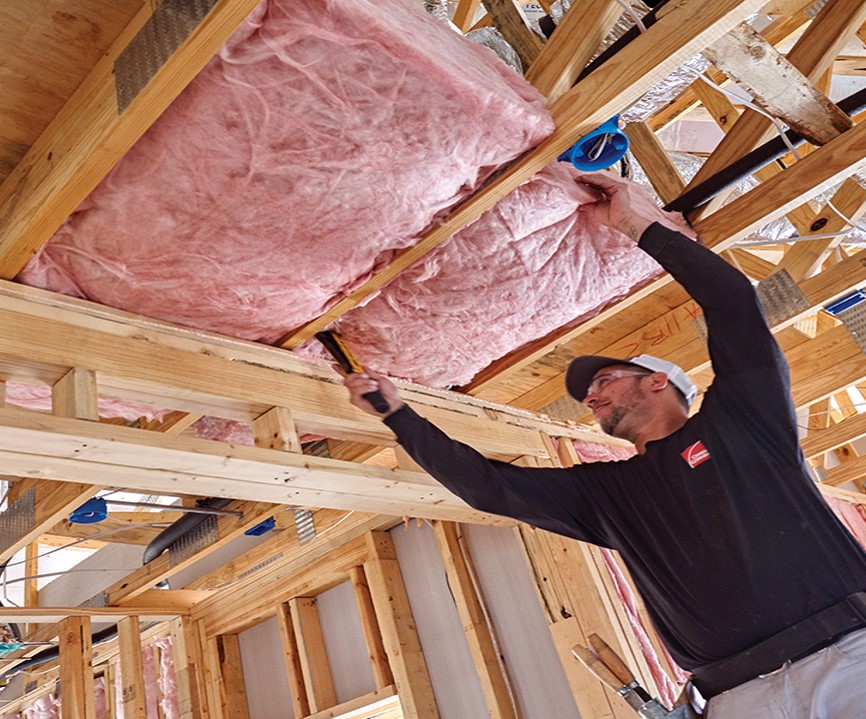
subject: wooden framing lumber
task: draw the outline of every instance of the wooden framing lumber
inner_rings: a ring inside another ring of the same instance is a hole
[[[216,671],[219,678],[218,685],[219,704],[216,708],[221,719],[249,719],[249,711],[238,637],[234,634],[218,635],[210,641],[211,650],[216,662]]]
[[[195,640],[195,630],[189,617],[180,617],[170,623],[175,680],[177,690],[178,710],[178,719],[202,719],[202,699],[200,695],[199,676],[201,669],[201,658],[197,650],[197,644]]]
[[[387,657],[376,617],[371,595],[363,566],[352,567],[350,574],[353,590],[361,621],[362,628],[376,687],[380,689],[393,685],[394,679]]]
[[[462,551],[457,527],[451,522],[434,522],[434,532],[445,567],[449,587],[465,632],[473,662],[478,674],[490,719],[518,719],[516,708],[512,703],[505,666],[501,662],[492,628],[486,620],[482,597],[478,595],[469,558]]]
[[[259,524],[276,511],[275,505],[269,503],[244,501],[237,501],[229,504],[225,509],[229,511],[240,511],[243,515],[242,520],[232,516],[220,516],[215,520],[217,539],[185,559],[173,560],[169,552],[165,552],[118,582],[107,588],[105,592],[111,605],[129,603],[142,593],[184,568],[189,566],[203,557],[223,547],[231,541],[243,535],[245,531]]]
[[[684,189],[686,183],[654,132],[644,122],[634,122],[626,124],[623,130],[630,142],[630,149],[646,174],[651,184],[663,202],[668,203],[680,195]]]
[[[294,597],[288,601],[292,624],[297,644],[299,661],[311,713],[316,713],[333,707],[337,704],[334,686],[316,603],[315,597]]]
[[[475,15],[480,4],[480,0],[459,0],[458,4],[451,22],[464,34],[470,30],[474,22]]]
[[[95,371],[74,367],[60,379],[52,385],[52,411],[56,416],[70,417],[91,420],[98,420],[98,414],[96,380]]]
[[[146,3],[97,64],[92,71],[0,187],[0,277],[12,279],[79,204],[213,56],[257,4],[257,0],[218,0],[207,16],[143,89],[122,114],[118,112],[115,84],[114,62],[151,16],[154,4]]]
[[[697,0],[688,3],[681,0],[669,8],[647,32],[640,35],[613,58],[572,88],[550,107],[557,127],[556,132],[495,177],[485,186],[457,207],[435,228],[422,237],[416,245],[399,253],[388,266],[320,317],[285,337],[280,345],[295,348],[380,289],[404,269],[409,267],[540,170],[580,138],[635,101],[655,84],[759,8],[761,0]],[[587,97],[593,97],[593,103],[586,103]]]
[[[277,609],[276,616],[278,621],[281,643],[294,715],[301,717],[307,717],[311,712],[301,663],[300,652],[292,618],[290,604],[284,601]]]
[[[61,620],[59,638],[60,664],[60,680],[63,696],[61,711],[61,719],[96,719],[93,679],[91,631],[91,619],[86,616],[71,616]]]
[[[787,56],[787,60],[810,80],[815,81],[829,68],[850,37],[866,20],[866,3],[862,0],[830,0],[800,38]],[[747,110],[730,133],[726,135],[689,184],[689,189],[725,167],[733,161],[749,151],[765,137],[770,125],[769,120],[751,110]]]
[[[22,382],[52,384],[74,365],[96,371],[100,393],[114,397],[249,422],[276,406],[289,408],[299,431],[384,445],[393,445],[393,434],[378,420],[349,405],[346,390],[334,372],[321,365],[270,347],[184,330],[85,303],[58,298],[48,293],[7,283],[0,285],[0,372]],[[448,392],[401,384],[405,398],[420,412],[457,437],[485,452],[513,455],[515,446],[521,447],[519,453],[547,453],[537,436],[539,431],[591,437],[577,429],[552,423],[518,410]]]
[[[421,647],[415,628],[411,610],[391,537],[382,531],[367,534],[366,543],[368,558],[363,565],[384,644],[394,676],[405,719],[437,719],[439,715]]]
[[[834,425],[812,431],[800,442],[806,459],[811,459],[832,451],[856,439],[866,436],[866,414],[855,414]]]
[[[127,616],[118,623],[118,640],[120,656],[120,665],[122,688],[122,699],[124,719],[147,719],[146,712],[140,622],[137,616]]]
[[[214,496],[227,496],[259,502],[369,511],[397,516],[407,515],[497,523],[506,521],[470,508],[427,475],[258,448],[224,445],[207,440],[162,436],[131,429],[56,418],[49,420],[6,409],[0,412],[0,459],[8,468],[48,479],[71,477],[112,483],[116,487],[145,490],[177,492],[199,496],[208,491]]]
[[[0,548],[0,562],[8,561],[20,550],[35,540],[97,493],[101,487],[88,484],[67,482],[48,482],[37,479],[27,479],[20,482],[20,493],[33,492],[34,522],[30,529],[6,546]]]
[[[555,101],[571,88],[590,59],[600,46],[613,25],[622,13],[622,7],[614,0],[581,0],[573,3],[552,35],[525,73],[525,77],[551,101]]]
[[[530,67],[542,50],[542,41],[529,27],[521,5],[517,0],[481,0],[493,24],[516,52],[524,68]]]
[[[707,48],[703,53],[730,78],[747,87],[755,98],[757,104],[814,144],[822,145],[853,126],[853,121],[822,93],[789,61],[747,24],[742,24]]]

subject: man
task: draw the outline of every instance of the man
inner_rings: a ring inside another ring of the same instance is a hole
[[[800,451],[787,365],[767,326],[758,297],[748,279],[710,251],[669,228],[671,222],[638,187],[602,172],[580,176],[601,198],[582,210],[634,240],[686,288],[704,310],[715,380],[705,394],[700,411],[687,417],[696,390],[680,367],[646,355],[633,358],[577,357],[569,367],[566,382],[569,393],[589,406],[604,431],[633,442],[639,454],[627,461],[589,464],[567,469],[527,469],[489,460],[447,436],[403,404],[393,384],[376,375],[353,375],[346,380],[354,404],[376,415],[361,395],[380,388],[391,408],[380,415],[417,462],[448,488],[480,510],[511,516],[551,531],[618,550],[627,564],[661,638],[678,664],[693,672],[693,683],[709,701],[709,718],[777,717],[787,719],[854,719],[866,713],[866,554],[819,496]]]

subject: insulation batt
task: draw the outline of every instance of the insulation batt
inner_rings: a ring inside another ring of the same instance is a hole
[[[469,194],[494,169],[550,135],[554,127],[540,94],[485,48],[467,41],[406,0],[268,0],[260,5],[224,47],[20,274],[21,282],[91,299],[113,307],[247,339],[269,342],[318,315],[388,262],[397,250],[412,244],[443,212]]]
[[[383,372],[434,386],[463,385],[491,361],[570,322],[592,315],[660,271],[659,266],[627,238],[600,225],[579,209],[596,198],[574,180],[575,168],[562,162],[544,169],[481,217],[395,279],[371,301],[341,318],[335,325],[365,363]]]

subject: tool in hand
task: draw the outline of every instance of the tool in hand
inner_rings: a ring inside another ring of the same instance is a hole
[[[690,705],[680,706],[668,711],[657,699],[651,697],[647,691],[638,683],[632,673],[618,655],[597,634],[592,634],[589,638],[592,650],[580,645],[575,645],[572,650],[576,658],[602,682],[607,685],[623,698],[644,719],[700,719]]]
[[[345,341],[338,333],[331,331],[323,331],[316,334],[316,338],[322,343],[325,348],[335,359],[346,374],[367,372],[359,362]],[[390,410],[390,405],[379,390],[375,390],[361,396],[373,406],[376,411],[383,414]]]

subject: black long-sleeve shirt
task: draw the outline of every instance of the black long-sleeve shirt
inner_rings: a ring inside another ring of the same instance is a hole
[[[699,411],[670,436],[647,444],[645,453],[624,461],[587,464],[567,469],[528,469],[486,459],[470,447],[452,440],[406,406],[385,420],[412,457],[436,479],[476,509],[512,517],[545,529],[621,552],[662,640],[680,665],[689,670],[731,656],[866,587],[866,555],[823,500],[810,477],[799,444],[787,365],[766,323],[758,297],[747,278],[709,250],[656,223],[643,234],[639,246],[658,261],[702,306],[708,327],[710,354],[715,376]]]

